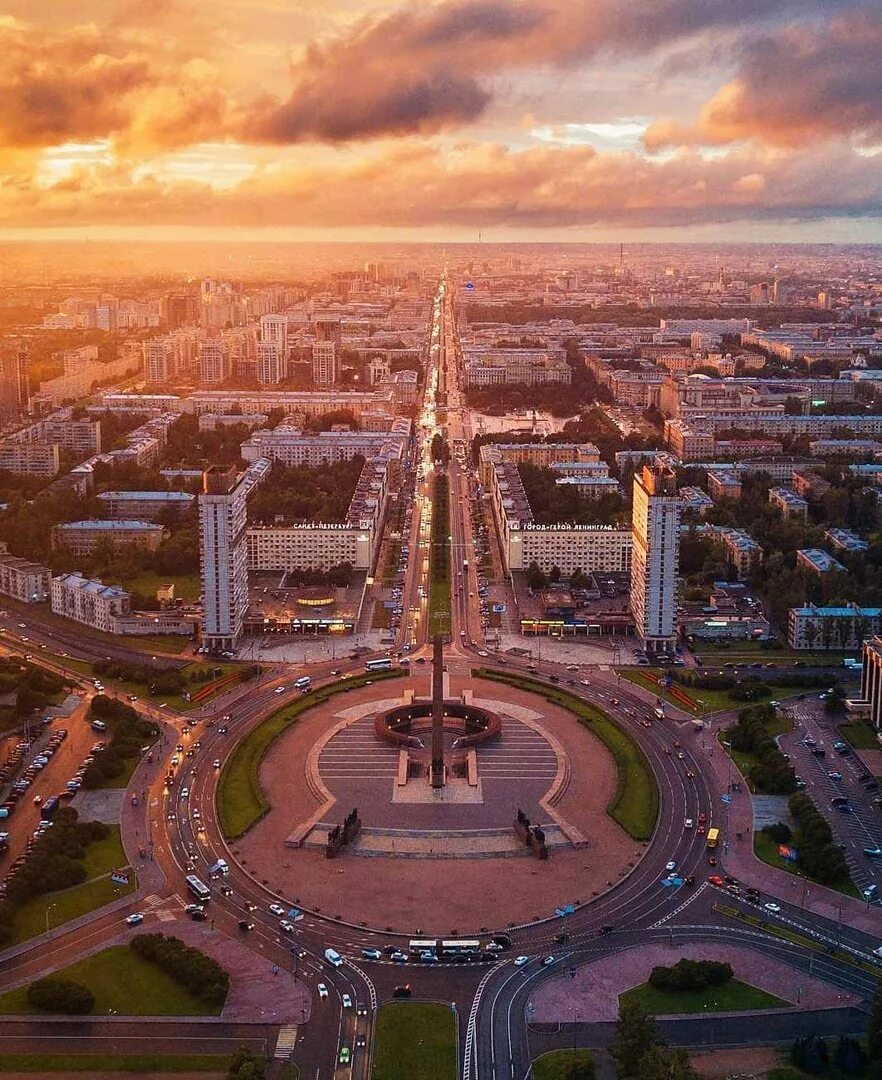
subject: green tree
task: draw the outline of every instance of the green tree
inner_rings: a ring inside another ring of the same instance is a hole
[[[587,1060],[583,1059],[574,1061],[570,1063],[565,1073],[566,1080],[596,1080],[596,1067],[593,1060]]]
[[[870,1060],[874,1062],[882,1062],[882,980],[877,985],[873,1000],[873,1004],[867,1031],[867,1049]]]
[[[33,983],[27,988],[27,1001],[36,1009],[43,1012],[76,1015],[82,1015],[90,1013],[94,1007],[94,997],[88,987],[71,980],[59,978],[44,978]]]
[[[640,1060],[635,1080],[700,1080],[698,1072],[692,1067],[687,1052],[682,1049],[670,1049],[662,1045],[655,1045],[643,1054]]]
[[[662,1045],[655,1022],[642,1004],[636,1001],[620,1003],[616,1040],[610,1047],[611,1054],[616,1064],[619,1080],[641,1080],[640,1065],[645,1054],[655,1046]]]

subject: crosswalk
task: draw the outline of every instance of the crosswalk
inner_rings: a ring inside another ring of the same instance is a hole
[[[274,1053],[274,1058],[282,1060],[290,1060],[293,1054],[297,1040],[298,1030],[298,1025],[282,1025],[279,1031]]]

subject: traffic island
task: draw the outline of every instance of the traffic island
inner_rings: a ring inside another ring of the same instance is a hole
[[[373,1065],[371,1080],[457,1080],[457,1028],[456,1015],[449,1005],[438,1003],[400,1001],[382,1004],[376,1019]]]

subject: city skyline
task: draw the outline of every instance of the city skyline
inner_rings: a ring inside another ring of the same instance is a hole
[[[47,0],[0,3],[0,36],[7,62],[0,80],[0,239],[273,239],[492,240],[882,242],[882,90],[876,59],[882,31],[871,4],[857,0],[754,0],[736,5],[710,0],[599,0],[578,6],[558,0],[443,0],[430,4],[345,0],[288,4],[263,1],[138,0],[80,3],[75,19]]]

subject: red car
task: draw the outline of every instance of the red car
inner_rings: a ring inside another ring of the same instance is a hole
[[[724,887],[724,882],[723,878],[717,875],[712,875],[708,877],[708,882],[713,885],[719,887]]]

